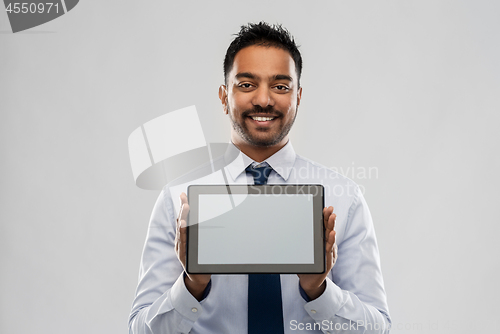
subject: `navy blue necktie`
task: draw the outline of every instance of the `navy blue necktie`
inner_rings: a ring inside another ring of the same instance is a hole
[[[248,297],[248,334],[280,334],[284,333],[284,328],[281,293],[280,274],[249,274]],[[262,185],[267,183],[267,180],[272,170],[271,166],[266,166],[254,168],[250,166],[245,171],[253,176],[255,185]]]

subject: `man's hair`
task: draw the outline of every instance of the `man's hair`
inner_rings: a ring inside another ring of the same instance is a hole
[[[224,61],[224,78],[227,85],[227,76],[232,68],[236,54],[242,49],[249,46],[256,45],[267,47],[274,47],[282,49],[289,52],[294,61],[298,79],[298,86],[300,86],[300,80],[302,68],[302,58],[294,39],[287,29],[283,27],[280,24],[272,25],[262,21],[256,24],[252,23],[242,26],[239,32],[229,46],[226,53]]]

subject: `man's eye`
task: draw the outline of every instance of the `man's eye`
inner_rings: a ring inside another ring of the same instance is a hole
[[[242,83],[244,84],[240,84],[239,87],[246,88],[250,88],[252,85],[248,83]]]
[[[274,87],[277,89],[280,90],[288,90],[288,87],[283,85],[278,85]]]

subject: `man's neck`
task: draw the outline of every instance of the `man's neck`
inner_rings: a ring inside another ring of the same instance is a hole
[[[243,153],[249,157],[253,160],[260,163],[264,161],[273,155],[286,145],[288,141],[288,137],[280,143],[279,144],[267,147],[257,146],[252,145],[242,142],[233,141],[233,144]]]

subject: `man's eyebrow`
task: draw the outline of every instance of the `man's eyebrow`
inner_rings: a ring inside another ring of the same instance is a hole
[[[242,72],[235,75],[236,79],[240,79],[244,78],[251,79],[256,79],[260,78],[256,75],[252,73],[248,72]],[[279,74],[272,76],[271,81],[286,80],[292,82],[293,80],[291,76],[283,74]]]
[[[249,79],[256,79],[257,77],[257,76],[251,73],[247,72],[244,72],[236,74],[236,79],[248,78]]]
[[[293,81],[291,76],[282,74],[277,74],[279,75],[274,75],[272,79],[274,80],[272,81],[282,80],[286,80],[291,82]]]

